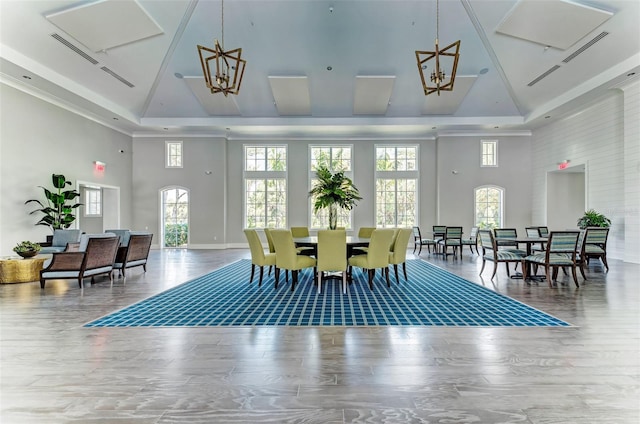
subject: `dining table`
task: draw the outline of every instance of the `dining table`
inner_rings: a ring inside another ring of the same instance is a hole
[[[517,237],[501,238],[495,239],[498,247],[506,245],[511,246],[515,243],[518,245],[522,244],[526,244],[526,252],[527,256],[532,254],[533,245],[540,243],[542,247],[549,239],[542,237],[524,237]],[[545,275],[537,275],[527,272],[528,277],[527,280],[532,281],[539,282],[545,280]],[[513,279],[522,279],[524,275],[520,272],[517,272],[510,276]],[[527,266],[531,266],[528,263]]]
[[[347,250],[347,257],[352,256],[354,248],[364,247],[368,247],[371,238],[367,238],[355,236],[346,236]],[[307,237],[293,237],[294,242],[297,247],[314,247],[314,253],[317,253],[317,246],[318,240],[317,236],[311,236]]]

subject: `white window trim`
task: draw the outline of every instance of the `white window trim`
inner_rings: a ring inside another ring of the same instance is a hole
[[[266,144],[243,144],[242,151],[242,165],[243,171],[242,186],[242,216],[243,228],[247,228],[247,205],[246,200],[247,196],[246,191],[246,181],[249,179],[284,179],[286,186],[285,222],[284,224],[284,228],[288,228],[289,211],[289,183],[288,179],[289,161],[289,152],[288,145],[284,144],[276,144],[268,143]],[[247,171],[246,166],[246,149],[249,147],[276,148],[284,148],[286,153],[285,167],[286,171]],[[255,229],[258,230],[263,228],[256,227]]]
[[[377,179],[392,179],[396,180],[401,179],[416,179],[416,188],[415,199],[416,203],[415,208],[416,213],[414,225],[419,225],[420,207],[420,152],[420,146],[417,144],[375,144],[373,151],[374,180],[373,184],[374,192],[374,220],[377,226]],[[390,147],[398,148],[399,147],[411,147],[416,149],[416,169],[412,171],[379,171],[377,168],[377,148],[388,148]]]
[[[84,196],[85,204],[83,210],[84,210],[83,217],[102,217],[102,212],[103,208],[102,201],[102,191],[100,188],[92,187],[84,187]],[[97,193],[99,197],[98,202],[97,201],[99,212],[97,213],[89,213],[87,205],[91,202],[88,201],[88,193],[90,192]]]
[[[353,181],[355,172],[354,171],[354,153],[355,149],[353,144],[325,144],[321,143],[319,144],[310,144],[308,147],[308,158],[307,162],[309,171],[308,180],[308,193],[312,188],[312,181],[315,177],[316,173],[312,168],[312,155],[311,153],[313,148],[342,148],[349,147],[351,150],[351,171],[345,171],[345,175]],[[326,229],[324,228],[320,228],[312,227],[313,217],[313,208],[312,199],[309,197],[308,204],[308,225],[311,230],[315,230]],[[353,230],[354,226],[353,217],[353,209],[349,211],[349,225],[347,229],[349,231]]]
[[[183,141],[179,140],[165,140],[165,168],[174,169],[183,168],[184,162],[184,150]],[[170,165],[170,156],[169,154],[170,150],[170,146],[175,144],[179,144],[181,153],[180,157],[180,161],[181,165],[177,166]]]
[[[480,156],[480,165],[481,167],[492,168],[498,167],[499,152],[498,147],[498,140],[494,140],[482,139],[480,145],[481,143]],[[493,165],[485,165],[483,160],[484,158],[484,148],[483,150],[484,143],[493,143],[494,145],[494,154],[495,164]]]

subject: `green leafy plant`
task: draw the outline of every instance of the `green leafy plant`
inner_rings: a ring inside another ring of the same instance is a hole
[[[351,179],[345,176],[344,172],[340,171],[333,174],[326,166],[321,166],[316,169],[316,174],[318,181],[308,195],[314,199],[314,213],[324,208],[329,208],[329,229],[335,229],[337,225],[337,207],[351,211],[358,201],[362,199],[357,188]]]
[[[64,190],[65,186],[72,185],[71,181],[67,181],[64,175],[52,174],[52,182],[55,189],[52,191],[42,186],[38,186],[43,189],[46,200],[46,204],[36,199],[26,200],[25,205],[33,202],[38,204],[41,208],[31,211],[30,214],[43,213],[44,215],[36,224],[50,227],[52,230],[69,228],[76,218],[75,211],[83,203],[75,203],[72,201],[81,195],[75,190]]]
[[[32,242],[28,241],[23,241],[19,243],[13,248],[13,251],[19,254],[22,253],[29,252],[33,252],[37,253],[41,250],[41,246],[37,243]]]
[[[611,225],[611,221],[604,215],[592,209],[586,211],[582,217],[577,221],[577,225],[582,229],[589,227],[608,227]]]

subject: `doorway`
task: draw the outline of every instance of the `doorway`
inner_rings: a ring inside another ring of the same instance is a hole
[[[547,171],[546,225],[551,229],[555,229],[560,230],[577,228],[577,221],[584,213],[586,205],[586,189],[587,173],[585,164],[580,164],[560,170]]]
[[[80,202],[84,204],[78,208],[76,221],[77,227],[86,233],[101,233],[108,229],[120,229],[120,187],[84,181],[77,181],[77,190],[80,194]]]

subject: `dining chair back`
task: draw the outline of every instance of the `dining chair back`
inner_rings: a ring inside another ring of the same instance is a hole
[[[244,232],[248,241],[250,250],[252,263],[251,268],[251,273],[249,283],[251,283],[254,277],[255,267],[258,266],[260,271],[259,280],[259,288],[261,285],[263,280],[264,270],[264,266],[274,266],[276,263],[276,253],[265,253],[262,243],[255,229],[245,229]]]
[[[413,230],[409,228],[402,228],[398,230],[392,251],[389,252],[389,265],[393,265],[396,280],[399,284],[400,282],[398,275],[398,265],[402,263],[405,281],[408,281],[406,270],[406,254],[410,238]]]
[[[298,271],[307,268],[316,267],[316,259],[306,255],[298,254],[292,235],[290,230],[275,229],[270,231],[273,241],[275,250],[276,258],[275,285],[277,290],[280,269],[283,269],[292,271],[292,283],[291,290],[293,291],[298,280]]]
[[[549,236],[549,232],[548,227],[544,226],[539,226],[538,229],[540,237],[541,237],[545,238]]]
[[[437,243],[442,247],[442,253],[445,258],[450,254],[452,254],[455,259],[459,249],[460,251],[460,257],[462,257],[462,226],[447,226],[445,230],[445,237]],[[452,253],[448,253],[449,246],[452,248]]]
[[[376,228],[377,227],[360,227],[359,231],[358,232],[358,237],[361,238],[370,238],[372,233]]]
[[[540,227],[526,227],[525,229],[527,237],[533,238],[537,238],[540,237],[539,228]]]
[[[545,252],[534,253],[522,259],[523,278],[527,279],[528,264],[532,264],[544,267],[547,281],[550,287],[553,287],[553,282],[557,277],[558,268],[571,267],[573,279],[576,287],[579,287],[576,272],[576,251],[579,235],[579,231],[551,231],[549,235]]]
[[[349,267],[358,267],[368,270],[368,280],[370,289],[373,289],[373,278],[376,269],[382,269],[389,287],[390,287],[388,272],[390,244],[394,234],[395,229],[375,229],[372,233],[367,254],[352,256],[348,261]]]
[[[291,233],[294,238],[309,237],[310,235],[308,227],[291,227]]]
[[[273,244],[273,240],[271,234],[271,228],[264,228],[265,237],[266,237],[268,245],[269,252],[271,253],[275,253],[275,249]]]
[[[323,272],[342,272],[342,287],[343,293],[346,293],[347,281],[347,255],[346,230],[319,230],[317,236],[317,262],[316,266],[317,272],[317,277],[318,293],[321,293]]]

